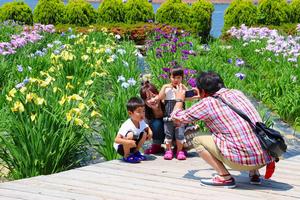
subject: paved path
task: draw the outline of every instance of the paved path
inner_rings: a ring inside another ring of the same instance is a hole
[[[236,189],[228,189],[203,186],[200,183],[200,178],[204,177],[208,177],[215,172],[200,158],[193,152],[189,153],[190,157],[185,161],[179,161],[175,159],[168,161],[163,160],[162,156],[153,156],[147,157],[151,160],[138,164],[128,164],[118,160],[96,164],[56,174],[25,179],[0,184],[0,199],[6,200],[19,199],[29,200],[38,199],[45,200],[78,199],[82,200],[117,199],[123,200],[128,199],[152,199],[162,200],[203,199],[207,200],[234,199],[261,199],[265,200],[288,199],[300,199],[300,149],[291,147],[289,151],[285,156],[286,158],[277,164],[277,170],[272,180],[265,180],[261,186],[254,186],[249,184],[247,174],[234,171],[231,172],[235,176],[238,185]]]

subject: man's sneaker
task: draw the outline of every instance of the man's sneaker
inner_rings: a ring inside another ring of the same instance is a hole
[[[205,185],[212,186],[219,186],[227,188],[235,188],[236,186],[234,178],[232,176],[230,179],[226,180],[221,179],[220,176],[217,175],[212,178],[210,179],[201,179],[201,183]]]
[[[250,184],[257,185],[261,185],[262,181],[260,177],[261,176],[254,174],[256,175],[253,175],[249,177],[250,179]]]

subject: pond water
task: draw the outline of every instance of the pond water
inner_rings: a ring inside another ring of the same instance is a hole
[[[215,11],[213,12],[212,19],[212,27],[211,32],[210,32],[213,37],[218,37],[221,35],[221,31],[223,27],[224,23],[224,12],[225,10],[228,6],[228,4],[215,4]],[[32,8],[34,8],[36,5],[37,4],[38,0],[25,0],[26,3]],[[153,3],[154,12],[156,12],[160,5],[161,4]],[[96,8],[98,8],[100,3],[98,2],[91,2],[92,5]],[[7,2],[11,2],[8,0],[0,0],[0,6]]]

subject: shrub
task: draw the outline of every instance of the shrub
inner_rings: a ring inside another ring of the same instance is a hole
[[[0,8],[0,19],[1,21],[12,20],[16,21],[23,22],[26,24],[30,24],[30,26],[33,22],[33,16],[31,8],[28,5],[21,1],[16,1],[12,2],[6,3]]]
[[[281,23],[288,22],[290,13],[290,10],[286,0],[262,0],[259,2],[258,9],[258,15],[259,23],[267,25],[280,25]]]
[[[85,0],[70,0],[66,6],[65,10],[64,23],[74,24],[76,25],[85,26],[95,22],[97,17],[97,14],[95,10],[90,3],[89,3]]]
[[[168,0],[162,4],[158,9],[156,15],[156,21],[162,23],[189,23],[190,13],[190,8],[187,4],[182,2],[182,0]]]
[[[126,2],[125,5],[125,21],[130,24],[132,24],[138,22],[146,22],[149,20],[154,20],[155,16],[153,8],[151,3],[148,2],[148,0],[128,0],[127,4]]]
[[[212,3],[210,1],[206,0],[198,0],[198,1],[192,4],[191,13],[191,27],[197,32],[199,36],[206,37],[208,36],[211,28],[211,24],[212,20],[211,21],[212,15],[213,10],[214,12],[214,7]]]
[[[38,22],[42,24],[57,24],[61,22],[62,22],[63,18],[64,10],[64,3],[60,0],[39,0],[34,10],[34,12],[33,16],[34,22]]]
[[[242,24],[249,26],[256,24],[257,24],[257,7],[253,4],[251,0],[234,0],[225,11],[224,22],[224,28],[225,30],[233,26],[239,27]]]
[[[102,22],[110,22],[108,23],[117,22],[124,22],[125,14],[124,5],[122,2],[122,0],[104,0],[100,5],[98,9],[99,15],[99,21]]]
[[[297,23],[299,23],[300,21],[300,0],[294,0],[290,3],[291,17],[291,21]]]

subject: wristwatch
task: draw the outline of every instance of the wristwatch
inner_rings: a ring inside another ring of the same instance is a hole
[[[183,102],[183,100],[181,99],[175,99],[176,102]]]

